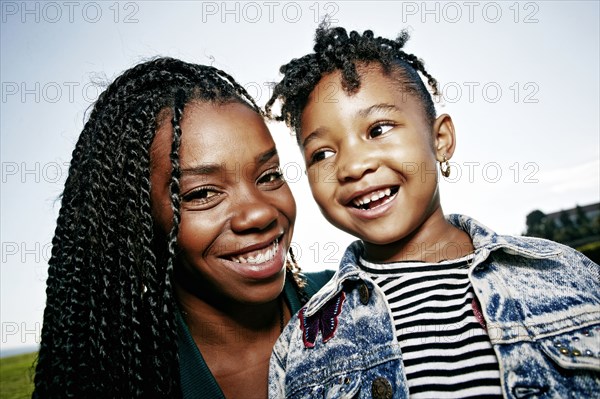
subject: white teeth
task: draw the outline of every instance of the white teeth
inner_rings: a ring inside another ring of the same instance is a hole
[[[235,257],[231,257],[231,260],[235,262],[244,264],[248,263],[255,264],[263,263],[269,261],[273,259],[278,250],[278,246],[279,240],[275,240],[272,245],[262,250],[258,253],[253,256],[244,257],[243,255],[239,255]]]
[[[386,189],[363,195],[363,196],[356,198],[351,202],[357,207],[361,207],[361,206],[380,199],[386,196],[391,196],[391,188],[386,188]]]

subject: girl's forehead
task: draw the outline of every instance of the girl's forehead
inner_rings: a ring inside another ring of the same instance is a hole
[[[358,78],[358,88],[350,89],[344,79],[344,73],[340,68],[323,75],[311,92],[302,112],[301,118],[312,107],[308,105],[318,105],[319,102],[323,103],[337,101],[335,97],[341,95],[352,98],[368,98],[373,101],[394,100],[395,103],[402,104],[415,103],[419,110],[428,115],[429,111],[425,97],[428,93],[424,87],[425,93],[419,88],[423,83],[418,75],[406,70],[404,65],[393,62],[387,66],[378,61],[359,61],[354,64]],[[434,119],[436,111],[432,111]],[[419,79],[418,83],[413,79]]]
[[[410,79],[404,72],[401,66],[392,66],[387,70],[378,62],[372,62],[368,63],[362,62],[356,64],[356,70],[359,80],[359,86],[351,90],[344,78],[343,72],[339,68],[333,71],[323,75],[311,92],[307,102],[304,107],[305,112],[311,103],[319,103],[336,102],[335,98],[341,95],[349,97],[362,97],[368,92],[374,96],[379,96],[383,97],[393,95],[395,96],[400,95],[403,102],[409,100],[407,95],[416,91],[412,88],[413,83]]]
[[[380,61],[359,61],[354,63],[355,70],[358,77],[358,87],[353,90],[349,89],[344,76],[344,71],[337,69],[323,74],[312,90],[311,95],[315,95],[315,90],[322,90],[322,86],[338,86],[344,90],[347,94],[351,95],[358,91],[364,87],[364,80],[371,80],[376,79],[380,81],[387,81],[390,85],[389,89],[403,89],[405,86],[414,84],[406,72],[403,66],[393,63],[386,67]]]
[[[300,118],[300,124],[299,137],[306,138],[316,131],[325,131],[329,129],[349,129],[352,124],[371,123],[376,119],[399,118],[419,125],[430,126],[432,122],[429,119],[426,108],[417,91],[394,71],[390,69],[388,73],[384,67],[376,62],[358,66],[357,71],[360,75],[360,85],[357,90],[349,91],[344,86],[342,72],[338,70],[331,72],[323,77],[313,91],[306,104]]]

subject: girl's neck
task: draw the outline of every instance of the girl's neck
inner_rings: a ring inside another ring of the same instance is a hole
[[[389,244],[379,245],[365,242],[365,259],[375,263],[406,261],[418,261],[430,263],[435,263],[445,260],[457,259],[470,253],[474,250],[470,236],[447,221],[444,216],[441,207],[437,207],[431,215],[416,229],[409,235],[398,241]]]

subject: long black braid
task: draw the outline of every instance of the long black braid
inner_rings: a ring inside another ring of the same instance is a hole
[[[180,122],[186,102],[194,100],[219,103],[240,102],[263,114],[249,94],[227,74],[213,67],[192,64],[170,58],[158,58],[138,65],[124,72],[100,95],[92,110],[75,147],[63,193],[49,263],[42,339],[36,367],[34,398],[115,398],[176,397],[180,395],[175,316],[177,307],[171,281],[175,261],[176,241],[180,220],[179,167]],[[167,237],[157,235],[150,201],[150,148],[165,110],[169,111],[173,128],[171,156],[172,174],[170,188],[173,217],[172,229]],[[297,265],[290,261],[288,267],[299,290],[303,283]]]
[[[323,76],[335,71],[340,71],[342,87],[349,94],[355,93],[360,87],[360,77],[357,71],[357,63],[379,63],[388,76],[393,71],[399,72],[400,87],[408,94],[416,95],[422,102],[429,122],[433,123],[436,113],[432,97],[420,77],[419,72],[425,77],[434,95],[438,95],[437,81],[426,71],[423,61],[412,54],[404,52],[403,48],[410,35],[405,30],[394,40],[374,36],[372,30],[366,30],[362,35],[355,31],[348,33],[341,27],[330,27],[327,21],[323,21],[316,30],[314,52],[293,60],[279,68],[284,78],[274,86],[273,94],[265,106],[267,117],[284,122],[299,136],[301,115],[311,93]],[[281,111],[279,116],[272,115],[272,108],[277,99],[281,100]]]

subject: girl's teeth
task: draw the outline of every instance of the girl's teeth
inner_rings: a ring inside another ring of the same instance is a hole
[[[361,197],[354,200],[353,201],[354,206],[359,207],[361,207],[368,204],[373,201],[376,201],[387,196],[391,196],[391,188],[386,188],[386,189],[376,192],[372,194],[368,194],[367,196]]]

